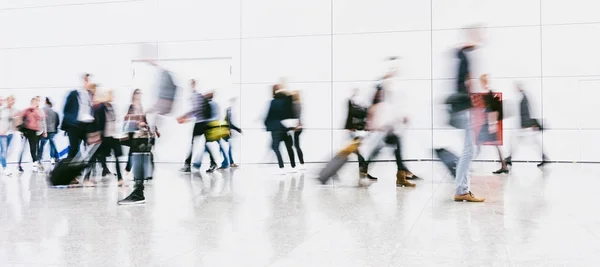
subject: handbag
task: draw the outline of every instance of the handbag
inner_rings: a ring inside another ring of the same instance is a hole
[[[219,139],[225,138],[230,136],[230,131],[228,123],[226,121],[222,121],[218,120],[219,121],[213,121],[208,123],[207,125],[207,129],[205,133],[205,137],[207,142],[211,142],[221,140]]]

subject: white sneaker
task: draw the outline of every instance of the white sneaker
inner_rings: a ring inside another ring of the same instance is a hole
[[[300,170],[306,170],[306,168],[304,164],[301,164],[300,166]]]
[[[287,173],[285,169],[284,168],[280,168],[274,173],[277,175],[285,175]]]
[[[53,166],[56,162],[54,158],[51,158],[50,161],[50,162]]]

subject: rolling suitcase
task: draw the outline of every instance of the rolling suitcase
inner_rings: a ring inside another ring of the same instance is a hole
[[[444,148],[439,148],[434,150],[436,151],[435,152],[438,157],[451,173],[453,177],[456,177],[456,169],[459,158],[456,155]]]
[[[59,161],[56,165],[54,169],[50,172],[48,177],[48,181],[51,186],[66,186],[70,185],[73,180],[78,176],[82,174],[83,170],[88,166],[89,161],[101,144],[95,144],[89,145],[87,151],[80,151],[76,157],[72,158],[66,158]]]
[[[337,173],[338,170],[342,168],[342,167],[348,160],[348,156],[356,151],[357,151],[361,139],[355,137],[352,142],[346,147],[342,150],[323,168],[319,174],[317,179],[323,184],[327,183],[328,180]]]

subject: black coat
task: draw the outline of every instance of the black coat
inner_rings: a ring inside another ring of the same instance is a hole
[[[268,113],[264,123],[266,127],[267,131],[287,131],[287,128],[280,122],[283,120],[293,118],[292,101],[292,97],[282,93],[277,93],[271,101]]]

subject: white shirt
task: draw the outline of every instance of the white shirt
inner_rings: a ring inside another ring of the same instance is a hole
[[[13,133],[14,131],[13,122],[13,118],[15,114],[15,110],[12,108],[10,109],[3,106],[4,107],[0,107],[0,136],[5,136]]]
[[[373,107],[373,116],[370,122],[370,128],[379,129],[387,127],[391,128],[396,135],[402,135],[405,126],[402,119],[407,116],[406,111],[406,106],[407,100],[406,94],[403,89],[399,86],[394,78],[384,79],[382,83],[384,100]]]
[[[78,93],[79,108],[78,117],[78,121],[87,123],[92,122],[94,121],[94,117],[92,115],[92,107],[91,102],[90,95],[88,91],[84,89],[80,89],[76,92]]]

